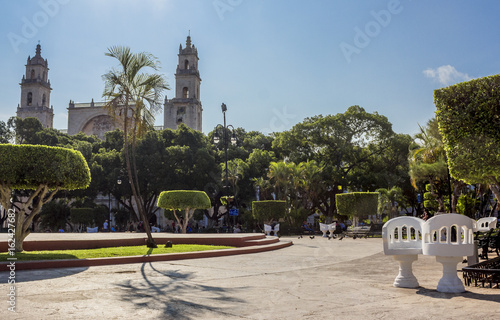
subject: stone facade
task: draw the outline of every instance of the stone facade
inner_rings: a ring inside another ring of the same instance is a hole
[[[198,68],[198,55],[197,48],[191,44],[191,39],[188,35],[185,48],[179,47],[179,59],[175,76],[175,98],[169,100],[165,95],[164,110],[164,125],[155,129],[176,129],[181,122],[195,130],[202,131],[202,107],[200,97],[200,86],[201,80]],[[17,116],[22,118],[35,117],[41,121],[44,127],[53,128],[53,107],[49,108],[51,87],[48,78],[48,62],[41,57],[41,47],[37,44],[36,55],[32,58],[28,57],[26,68],[26,73],[23,77],[21,84],[21,102],[17,110]],[[70,101],[68,108],[68,121],[67,134],[72,135],[82,132],[88,135],[95,135],[102,139],[105,133],[120,127],[104,108],[105,102],[96,102],[92,101],[88,103],[77,103]]]
[[[50,94],[52,89],[48,77],[48,62],[41,57],[41,47],[39,43],[36,48],[36,55],[32,58],[28,57],[26,67],[26,72],[20,84],[21,88],[21,102],[17,109],[17,116],[23,119],[30,117],[38,118],[45,128],[53,128],[53,108],[50,104]]]
[[[175,98],[169,100],[165,96],[164,113],[164,128],[176,129],[178,125],[182,123],[195,130],[202,131],[202,106],[200,98],[200,88],[201,80],[198,68],[198,53],[196,47],[192,45],[190,36],[188,36],[186,42],[186,46],[183,50],[182,45],[179,46],[178,63],[175,76],[176,85],[175,86]]]
[[[115,121],[108,113],[104,106],[105,102],[99,102],[95,103],[92,99],[92,103],[75,103],[74,101],[70,101],[68,109],[68,129],[67,133],[70,135],[74,135],[80,132],[82,132],[88,135],[95,135],[103,140],[106,132],[114,130],[119,127]]]

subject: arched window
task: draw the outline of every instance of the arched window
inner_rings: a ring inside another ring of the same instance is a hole
[[[42,106],[45,106],[46,100],[46,94],[43,94],[42,99]]]
[[[187,69],[185,70],[189,69],[189,62],[190,61],[186,60],[184,62],[184,69]]]
[[[27,105],[30,106],[32,105],[32,94],[30,91],[27,95]]]
[[[35,79],[35,70],[31,70],[31,77],[29,78],[34,79]]]
[[[184,87],[183,90],[183,98],[189,98],[189,89],[186,87]]]

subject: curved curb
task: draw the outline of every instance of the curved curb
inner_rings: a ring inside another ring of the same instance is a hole
[[[280,242],[266,245],[241,247],[241,248],[213,250],[180,253],[162,254],[143,256],[112,257],[104,258],[81,259],[69,260],[51,260],[29,261],[20,261],[15,263],[15,270],[28,270],[54,268],[65,268],[84,267],[123,264],[181,260],[188,259],[208,258],[235,255],[256,253],[270,251],[284,248],[293,245],[293,241],[280,241]],[[8,271],[8,264],[4,264],[7,269],[1,271]]]

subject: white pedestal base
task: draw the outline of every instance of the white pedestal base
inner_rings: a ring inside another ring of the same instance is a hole
[[[457,274],[457,264],[462,261],[463,257],[454,257],[436,256],[436,261],[443,265],[443,275],[438,284],[437,289],[438,292],[454,293],[458,293],[465,292],[465,287],[460,279]]]
[[[420,286],[417,280],[412,271],[412,263],[418,259],[418,255],[393,255],[394,259],[399,262],[399,273],[395,280],[393,284],[395,287],[410,288],[416,288]]]

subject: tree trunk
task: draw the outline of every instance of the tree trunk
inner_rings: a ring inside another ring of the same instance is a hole
[[[26,237],[30,234],[30,230],[23,230],[23,219],[25,215],[24,209],[16,212],[15,217],[16,215],[15,228],[14,236],[15,248],[15,252],[20,252],[24,251],[23,247],[23,243]]]
[[[9,209],[14,211],[15,215],[15,220],[12,224],[14,227],[15,252],[20,252],[24,251],[23,246],[24,239],[30,234],[30,226],[34,218],[40,211],[42,206],[46,203],[52,200],[53,196],[58,192],[59,188],[51,192],[45,200],[46,195],[49,191],[47,185],[40,185],[31,195],[26,202],[21,205],[19,210],[15,211],[10,203],[4,204],[2,200],[2,204],[5,208],[6,204]],[[28,215],[27,210],[32,205],[32,211]]]
[[[124,152],[126,163],[128,177],[134,199],[136,203],[141,219],[142,219],[144,228],[148,238],[146,243],[147,247],[152,248],[158,248],[153,238],[151,233],[151,229],[149,225],[149,221],[146,216],[144,211],[144,207],[139,196],[137,191],[135,182],[133,178],[128,142],[128,98],[127,96],[124,118]]]
[[[492,183],[490,183],[490,188],[493,193],[495,196],[497,200],[497,203],[500,203],[500,185],[498,181],[495,177],[490,177],[490,181],[491,179]]]
[[[454,180],[453,192],[452,196],[451,211],[453,213],[457,213],[457,208],[458,200],[460,196],[460,190],[464,185],[464,183],[460,181],[454,179],[453,182]]]
[[[429,183],[431,191],[430,191],[432,195],[436,197],[436,201],[439,203],[438,212],[445,213],[446,211],[446,209],[444,201],[443,196],[439,194],[435,191],[435,187],[433,182],[432,184],[431,180]]]

